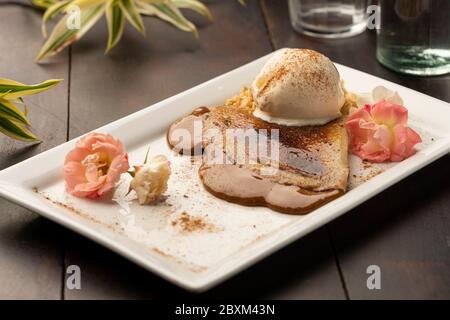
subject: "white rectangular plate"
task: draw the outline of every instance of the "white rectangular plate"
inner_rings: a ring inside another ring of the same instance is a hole
[[[189,159],[173,155],[166,145],[165,132],[169,125],[178,118],[192,111],[195,107],[220,105],[226,99],[240,92],[243,86],[248,86],[266,61],[270,58],[271,54],[94,131],[109,133],[122,140],[127,147],[132,165],[141,163],[148,145],[151,155],[166,154],[171,160],[173,171],[170,181],[167,200],[155,206],[138,206],[133,199],[133,194],[126,196],[128,178],[124,175],[112,199],[108,201],[95,201],[75,198],[65,193],[62,175],[62,166],[66,153],[73,148],[77,138],[13,166],[0,172],[0,195],[18,204],[28,208],[97,242],[151,271],[180,286],[193,291],[203,291],[217,284],[279,249],[332,220],[424,166],[450,151],[450,105],[444,102],[390,82],[344,66],[336,65],[347,88],[353,92],[369,92],[375,86],[382,85],[399,92],[409,110],[409,124],[420,133],[424,141],[420,146],[418,154],[400,163],[366,168],[362,179],[357,171],[362,169],[357,157],[351,157],[351,189],[346,194],[305,216],[294,216],[278,213],[262,207],[244,207],[215,198],[205,191],[198,179],[196,164],[192,165]]]

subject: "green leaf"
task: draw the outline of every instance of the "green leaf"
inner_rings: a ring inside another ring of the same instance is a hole
[[[39,141],[39,139],[30,131],[24,126],[21,125],[15,122],[5,118],[0,118],[0,132],[14,139],[28,142],[31,141]]]
[[[106,15],[108,27],[108,32],[109,34],[107,47],[106,52],[108,52],[118,43],[122,36],[124,28],[124,24],[125,20],[122,10],[118,3],[118,0],[114,0],[109,3],[106,11]]]
[[[152,16],[156,16],[161,19],[173,25],[181,30],[193,33],[196,38],[198,38],[198,33],[195,25],[185,18],[181,12],[174,5],[170,3],[145,3],[141,1],[139,4],[140,8],[139,11],[143,14],[151,15]]]
[[[146,154],[144,160],[144,165],[147,164],[148,160],[148,158],[150,150],[150,146],[149,146],[146,152]]]
[[[144,25],[141,17],[135,6],[135,2],[131,0],[119,0],[119,4],[127,20],[140,32],[144,35],[145,35],[145,27]]]
[[[60,79],[54,79],[48,80],[38,84],[32,85],[25,85],[21,83],[8,79],[0,78],[0,94],[2,99],[12,100],[17,99],[23,96],[35,94],[49,89],[53,87],[63,80]]]
[[[92,5],[87,1],[80,0],[73,2],[73,5],[77,5],[80,9],[80,29],[69,29],[67,26],[67,20],[71,17],[67,14],[59,21],[53,30],[52,33],[43,46],[36,59],[38,61],[56,54],[64,48],[82,37],[102,16],[106,8],[106,3],[97,4],[103,1],[91,1],[92,3],[96,3],[96,5]],[[66,11],[70,10],[71,6],[67,6]]]
[[[13,103],[9,101],[4,99],[0,99],[0,118],[4,118],[10,120],[19,122],[29,126],[30,124],[27,118],[26,119],[26,114],[16,107]]]
[[[42,9],[46,9],[51,6],[57,2],[57,0],[31,0],[32,4]]]
[[[201,2],[197,0],[171,0],[170,2],[175,6],[178,8],[187,9],[193,10],[209,19],[209,20],[213,20],[213,17],[209,9]]]
[[[42,19],[41,30],[44,37],[45,38],[47,38],[47,34],[46,25],[47,22],[59,13],[64,10],[64,8],[72,1],[70,0],[65,0],[63,1],[59,1],[48,7],[44,14]]]
[[[7,95],[9,92],[8,90],[8,92],[0,93],[0,99],[4,97],[3,96]]]

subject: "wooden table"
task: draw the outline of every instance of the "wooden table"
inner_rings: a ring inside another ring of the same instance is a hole
[[[283,249],[223,284],[201,295],[187,293],[98,245],[39,216],[4,200],[0,200],[0,298],[78,299],[155,298],[229,298],[344,299],[450,298],[450,159],[447,155],[331,223]],[[207,1],[216,18],[212,24],[192,14],[200,29],[201,41],[197,42],[190,36],[151,18],[144,19],[149,34],[146,40],[128,26],[122,42],[106,57],[103,52],[107,37],[106,24],[103,20],[81,41],[59,55],[51,64],[38,65],[32,62],[42,43],[40,31],[40,13],[33,9],[10,5],[0,5],[0,76],[31,83],[51,78],[64,78],[64,82],[52,90],[29,99],[31,120],[35,131],[45,142],[37,145],[29,145],[0,137],[0,169],[4,168],[209,79],[282,47],[304,47],[319,50],[335,61],[395,82],[446,101],[450,101],[450,76],[419,78],[396,74],[382,67],[375,60],[375,36],[372,31],[353,38],[332,41],[313,39],[296,34],[290,27],[286,3],[280,0],[250,1],[244,9],[233,0]],[[82,271],[82,290],[68,290],[64,287],[67,265],[78,264]],[[382,290],[368,290],[366,286],[366,268],[373,264],[381,267]]]

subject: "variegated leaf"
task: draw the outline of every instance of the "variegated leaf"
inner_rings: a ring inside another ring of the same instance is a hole
[[[106,11],[107,22],[108,26],[108,32],[109,34],[107,47],[106,52],[110,50],[118,43],[122,36],[124,28],[124,24],[125,20],[124,15],[120,6],[119,5],[119,0],[111,0]]]
[[[42,9],[46,9],[51,6],[57,2],[57,0],[31,0],[32,4]]]
[[[181,12],[171,3],[154,3],[150,4],[142,2],[139,2],[139,11],[143,14],[155,16],[173,25],[181,30],[193,33],[195,37],[198,37],[198,33],[195,25],[185,18]]]
[[[141,17],[137,9],[133,0],[120,0],[119,4],[127,20],[140,32],[145,35],[145,28]]]
[[[54,55],[59,52],[64,48],[79,39],[101,18],[104,13],[106,8],[106,4],[98,1],[92,1],[97,5],[88,6],[85,0],[77,0],[72,3],[80,8],[80,29],[69,29],[67,26],[67,22],[69,18],[67,14],[59,21],[55,27],[39,53],[36,60],[39,61],[47,57]],[[66,11],[70,9],[71,5],[66,7]]]
[[[28,142],[31,141],[39,141],[39,139],[29,130],[24,126],[17,123],[8,119],[0,117],[0,132],[14,139]]]
[[[82,9],[103,4],[106,6],[106,4],[110,1],[108,0],[71,0],[71,5],[76,6]]]
[[[66,6],[72,1],[70,0],[62,0],[64,1],[59,1],[48,7],[44,14],[42,19],[41,30],[44,37],[47,38],[47,36],[46,23],[55,16],[59,13],[63,11]]]
[[[0,99],[0,118],[4,118],[12,121],[16,121],[22,123],[26,125],[30,125],[25,113],[24,113],[19,109],[11,102],[7,100],[3,99]]]
[[[0,78],[0,93],[2,99],[13,100],[23,96],[35,94],[49,89],[53,87],[63,80],[60,79],[54,79],[48,80],[38,84],[32,85],[26,85],[12,80]]]
[[[170,0],[171,3],[178,8],[187,9],[189,9],[195,11],[211,20],[213,19],[212,15],[209,9],[201,2],[197,0]]]

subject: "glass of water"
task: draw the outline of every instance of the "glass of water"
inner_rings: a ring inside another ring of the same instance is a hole
[[[366,29],[368,16],[367,11],[369,0],[289,0],[289,8],[291,23],[294,29],[299,32],[312,36],[324,38],[340,38],[352,36],[362,33]]]
[[[380,63],[395,71],[415,75],[438,75],[450,72],[450,0],[380,0],[381,22],[377,34],[377,58]]]

